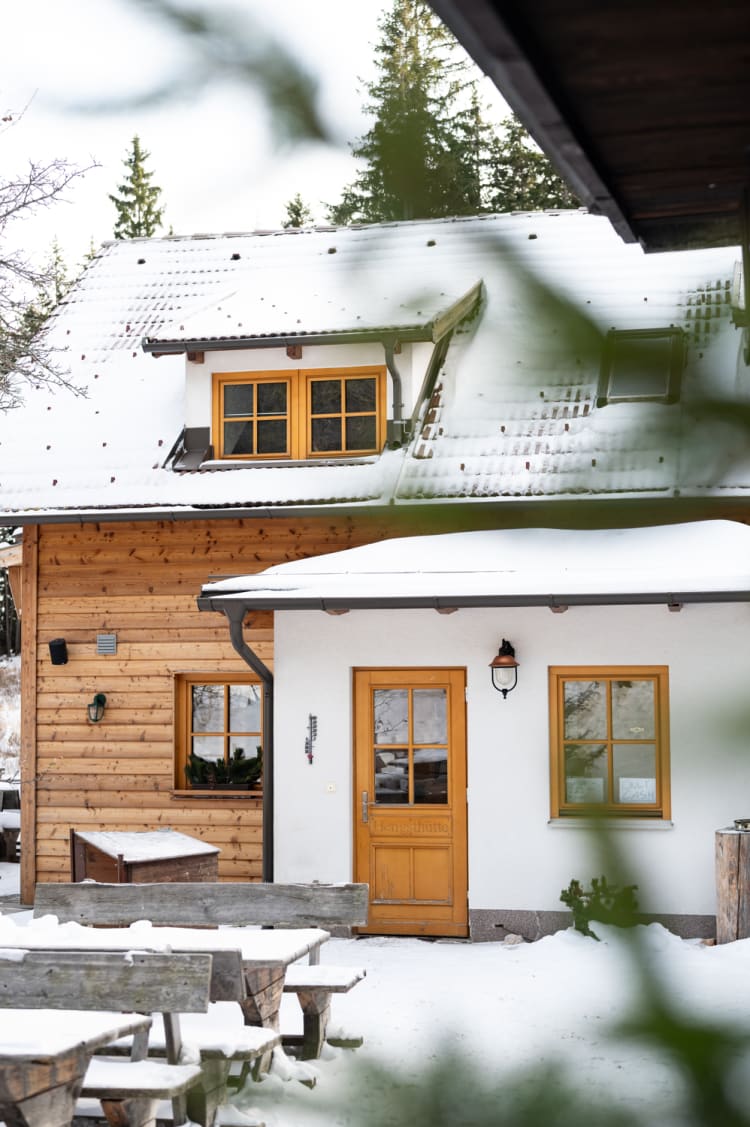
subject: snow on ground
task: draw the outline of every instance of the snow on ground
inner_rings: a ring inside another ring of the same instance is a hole
[[[330,941],[323,949],[321,961],[363,965],[368,977],[346,996],[333,996],[332,1030],[364,1036],[364,1045],[355,1052],[327,1047],[322,1060],[299,1066],[318,1079],[313,1090],[285,1081],[281,1067],[259,1085],[247,1086],[235,1102],[238,1109],[258,1111],[269,1127],[303,1127],[322,1122],[329,1125],[382,1124],[382,1087],[362,1075],[358,1066],[379,1061],[411,1081],[443,1053],[450,1068],[463,1058],[489,1083],[531,1066],[565,1064],[575,1085],[593,1098],[613,1098],[651,1123],[660,1122],[658,1108],[672,1102],[681,1081],[650,1047],[610,1038],[613,1024],[630,1013],[636,992],[629,933],[595,925],[604,941],[598,942],[571,929],[531,944],[482,944],[383,937]],[[636,929],[659,980],[669,985],[674,1001],[698,1016],[727,1022],[735,1029],[750,1030],[750,939],[717,948],[679,939],[657,924]],[[299,1019],[296,998],[285,996],[281,1028],[288,1029]]]
[[[668,990],[673,1004],[694,1019],[723,1023],[726,1028],[750,1035],[750,939],[717,947],[676,937],[656,923],[626,932],[594,923],[601,943],[569,929],[535,942],[473,944],[463,941],[381,937],[329,941],[322,950],[321,962],[365,967],[367,975],[348,995],[334,996],[329,1036],[364,1037],[364,1045],[354,1051],[327,1045],[320,1061],[297,1062],[277,1050],[271,1073],[261,1083],[249,1082],[222,1113],[223,1124],[248,1124],[247,1116],[257,1117],[271,1127],[379,1127],[406,1122],[383,1111],[384,1080],[362,1070],[377,1064],[413,1086],[425,1068],[437,1065],[459,1085],[469,1067],[475,1084],[506,1085],[516,1071],[537,1067],[548,1077],[560,1062],[578,1092],[595,1101],[609,1100],[639,1118],[639,1124],[675,1127],[688,1121],[672,1109],[684,1088],[673,1068],[651,1046],[612,1035],[616,1023],[631,1015],[640,990],[632,936],[651,975]],[[298,1032],[302,1021],[296,997],[283,997],[282,1031]],[[456,1117],[411,1119],[413,1127],[440,1122],[465,1127],[475,1119]],[[29,924],[31,912],[5,912],[4,928]],[[736,1095],[748,1107],[748,1068],[741,1075]],[[214,1021],[235,1018],[216,1008]],[[315,1079],[311,1090],[296,1081]]]
[[[20,867],[19,863],[0,862],[0,902],[5,898],[10,896],[17,897],[20,891]]]

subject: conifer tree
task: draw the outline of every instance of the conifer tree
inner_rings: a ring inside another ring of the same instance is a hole
[[[521,123],[514,115],[501,122],[502,134],[494,139],[487,162],[488,178],[486,193],[487,208],[491,211],[506,212],[517,210],[540,210],[554,208],[574,208],[579,206],[578,200],[556,172],[546,156],[535,144]]]
[[[123,162],[128,172],[117,190],[119,194],[108,196],[118,212],[114,230],[115,238],[151,237],[162,222],[163,208],[157,205],[162,190],[151,183],[154,174],[144,167],[152,154],[141,148],[139,136],[133,136],[131,149]]]
[[[393,10],[380,19],[381,38],[376,47],[377,78],[365,87],[371,101],[364,107],[374,118],[372,128],[352,146],[353,155],[368,162],[337,205],[329,207],[329,219],[336,223],[386,221],[472,213],[479,209],[481,190],[478,164],[466,158],[467,148],[480,142],[487,127],[481,122],[469,60],[458,48],[453,36],[423,0],[394,0]]]
[[[283,229],[297,228],[301,228],[312,223],[313,218],[311,210],[303,200],[299,192],[297,192],[294,197],[286,203],[286,218],[282,224]]]
[[[72,284],[58,240],[54,238],[47,262],[41,273],[37,292],[35,297],[24,309],[21,321],[22,331],[30,343],[42,328],[52,312],[69,290]]]

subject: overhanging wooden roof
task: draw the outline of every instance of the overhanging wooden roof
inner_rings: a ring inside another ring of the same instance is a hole
[[[746,0],[717,0],[709,5],[691,0],[508,0],[431,0],[431,5],[490,78],[587,207],[608,216],[623,239],[639,241],[649,251],[739,244],[742,240],[743,195],[750,187],[750,21]]]

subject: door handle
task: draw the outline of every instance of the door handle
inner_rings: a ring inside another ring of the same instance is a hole
[[[363,791],[361,797],[361,817],[362,823],[368,823],[369,819],[369,796],[367,791]]]

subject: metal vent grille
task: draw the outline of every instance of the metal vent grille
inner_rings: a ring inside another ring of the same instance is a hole
[[[117,653],[117,635],[113,633],[97,634],[96,639],[96,653],[99,655],[112,655]]]

